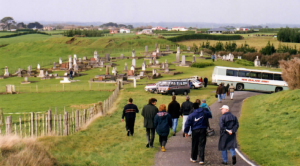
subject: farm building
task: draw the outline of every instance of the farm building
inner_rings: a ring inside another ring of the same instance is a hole
[[[250,30],[250,28],[236,28],[237,31],[246,31]]]
[[[121,28],[120,31],[120,33],[130,33],[130,29],[125,28]]]
[[[110,30],[110,34],[115,34],[120,32],[120,30],[116,28],[111,28]]]
[[[152,30],[165,30],[167,29],[162,27],[158,26],[157,27],[153,27]]]
[[[152,32],[153,34],[152,29],[143,29],[142,31],[135,33],[138,34],[152,34]]]
[[[189,30],[184,27],[174,27],[173,26],[172,31],[187,31]]]
[[[206,32],[208,33],[215,34],[222,34],[224,32],[234,33],[234,29],[231,29],[229,30],[225,28],[212,28],[214,29],[210,29]]]
[[[47,26],[46,26],[42,28],[44,29],[42,30],[47,31],[45,30],[50,31],[55,29],[55,27]]]

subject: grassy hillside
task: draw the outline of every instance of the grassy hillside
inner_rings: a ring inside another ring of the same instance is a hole
[[[241,147],[241,150],[260,165],[285,166],[296,165],[300,165],[300,132],[299,128],[300,124],[300,105],[298,104],[300,99],[300,90],[295,90],[293,91],[285,91],[277,93],[252,97],[246,100],[243,105],[240,121],[240,127],[238,135],[238,141]]]

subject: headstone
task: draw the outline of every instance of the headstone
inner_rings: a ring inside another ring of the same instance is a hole
[[[18,76],[17,74],[18,77],[22,77],[22,72],[21,74],[22,70],[21,68],[18,68],[18,73],[17,71]]]
[[[166,51],[169,51],[169,45],[166,45]]]
[[[104,67],[104,64],[102,60],[100,60],[100,64],[99,67]]]
[[[165,69],[165,64],[163,62],[161,68],[164,69]]]
[[[151,66],[152,64],[152,60],[150,58],[149,63]]]
[[[232,54],[231,54],[230,60],[232,63],[234,59],[234,55]]]
[[[68,76],[68,72],[66,72],[65,71],[64,76]]]
[[[109,75],[109,66],[106,66],[106,74],[104,75]]]
[[[134,88],[136,88],[136,79],[135,76],[133,82],[134,80]]]
[[[255,67],[259,67],[260,65],[260,61],[258,56],[256,56],[256,58],[254,62]]]
[[[64,80],[61,80],[60,83],[71,83],[71,82],[68,77],[64,77]]]
[[[39,76],[37,77],[45,77],[44,70],[40,70]]]
[[[46,71],[45,74],[45,76],[48,76],[48,71]]]
[[[140,76],[144,76],[144,71],[141,71],[140,74]]]
[[[125,65],[124,70],[127,71],[128,70],[127,63],[125,63]]]
[[[72,57],[73,56],[69,55],[69,63],[72,63]]]
[[[82,63],[82,58],[79,58],[79,63]]]
[[[153,60],[153,65],[156,65],[156,57],[154,57]]]
[[[105,54],[105,59],[106,61],[110,61],[110,54]]]
[[[195,55],[193,55],[193,58],[192,63],[195,63],[196,61]]]
[[[77,59],[75,57],[73,60],[73,65],[77,64]]]
[[[135,57],[135,50],[133,48],[132,53],[132,57]]]
[[[155,43],[155,49],[157,49],[157,43]]]
[[[56,64],[57,63],[53,62],[53,69],[56,69]]]
[[[165,72],[168,73],[169,71],[169,65],[167,64],[165,64]]]
[[[77,59],[77,55],[75,53],[74,55],[74,59]]]
[[[155,64],[156,62],[156,65],[159,65],[159,60],[156,60]]]
[[[25,77],[24,80],[26,82],[28,82],[28,77]]]
[[[176,55],[176,62],[179,63],[180,61],[180,54],[178,52]]]
[[[186,55],[182,55],[182,58],[181,65],[186,65],[185,56]]]
[[[155,53],[154,51],[152,54],[152,57],[156,57],[157,55],[156,51]]]
[[[145,46],[145,51],[147,54],[148,50],[148,46]]]
[[[28,65],[27,73],[29,77],[31,74],[32,69],[31,65],[29,67]]]
[[[122,60],[124,58],[124,54],[121,54],[120,57]]]
[[[8,77],[10,75],[8,69],[8,68],[9,67],[5,66],[4,76]]]
[[[132,70],[128,70],[127,73],[128,76],[133,76],[134,75],[134,71]]]
[[[130,69],[134,72],[135,71],[135,67],[132,65]]]
[[[60,66],[62,63],[62,58],[60,56],[59,61]]]
[[[40,64],[37,65],[37,70],[40,70]]]
[[[222,59],[223,61],[226,60],[226,56],[224,54]]]
[[[200,56],[201,57],[203,57],[203,51],[201,51]]]
[[[117,72],[117,68],[115,67],[113,67],[112,71],[112,75],[113,73],[115,75]]]
[[[152,74],[153,76],[156,75],[156,69],[153,69]]]
[[[83,61],[86,61],[87,59],[87,57],[85,55],[83,58]]]
[[[94,52],[94,58],[97,58],[98,55],[96,49]]]
[[[145,71],[146,69],[146,64],[144,62],[142,65],[142,71]]]
[[[190,51],[190,46],[189,47],[188,45],[187,50]]]
[[[159,48],[158,49],[157,47],[156,52],[159,53]]]
[[[165,59],[165,63],[167,63],[167,59]]]
[[[72,62],[69,62],[69,69],[72,69],[73,65],[72,67]]]
[[[136,59],[132,59],[132,64],[135,68],[136,66]]]
[[[180,47],[177,47],[177,54],[180,54]]]
[[[78,65],[76,63],[74,66],[74,71],[77,72],[78,72]],[[74,73],[74,72],[73,71],[73,73]]]
[[[56,73],[54,73],[53,76],[56,77],[59,75]]]

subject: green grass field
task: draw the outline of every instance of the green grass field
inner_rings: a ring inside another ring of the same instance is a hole
[[[240,127],[238,135],[238,141],[241,147],[241,150],[260,165],[269,166],[281,166],[300,165],[300,133],[299,129],[300,123],[299,119],[300,109],[298,102],[300,98],[300,90],[291,90],[273,94],[255,96],[245,100],[243,106],[240,121]]]

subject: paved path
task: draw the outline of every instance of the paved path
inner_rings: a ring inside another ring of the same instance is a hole
[[[221,115],[221,111],[220,110],[221,106],[225,104],[229,106],[232,113],[239,118],[240,116],[242,104],[244,99],[248,97],[260,94],[256,92],[238,91],[240,92],[235,92],[234,96],[234,100],[230,100],[230,98],[226,96],[226,99],[220,103],[216,102],[210,106],[212,111],[213,119],[210,119],[210,123],[211,127],[215,130],[215,135],[211,137],[207,137],[207,140],[205,152],[205,164],[210,166],[214,166],[221,165],[222,160],[220,151],[218,151],[218,147],[219,135],[220,137],[218,122]],[[160,166],[172,166],[177,165],[182,166],[186,166],[198,164],[199,166],[199,160],[195,163],[190,162],[191,148],[191,138],[183,138],[181,130],[176,136],[170,138],[166,146],[166,152],[158,152],[155,157],[155,165]],[[237,155],[237,166],[250,166]],[[231,163],[231,157],[228,151],[228,163]],[[182,125],[181,123],[177,125]]]

